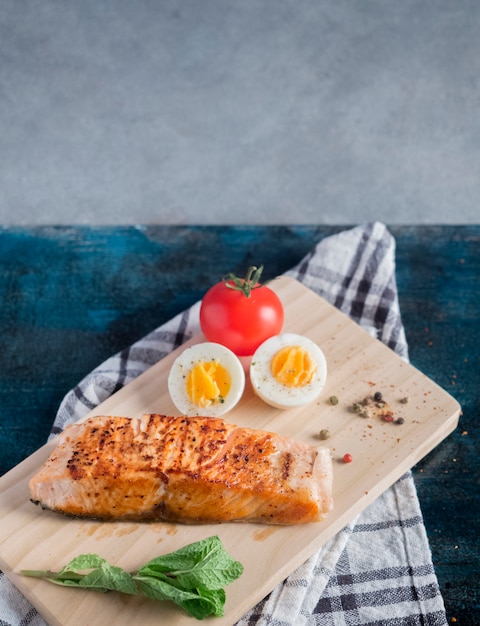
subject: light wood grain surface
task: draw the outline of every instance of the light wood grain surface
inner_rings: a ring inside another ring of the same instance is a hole
[[[79,553],[94,552],[128,570],[136,569],[147,560],[213,534],[219,535],[228,551],[245,565],[244,575],[227,588],[226,616],[204,621],[226,626],[233,623],[452,431],[457,425],[460,409],[455,399],[328,303],[293,279],[282,277],[271,282],[284,304],[286,315],[285,330],[304,334],[319,344],[326,356],[328,368],[327,384],[320,398],[307,407],[282,411],[268,406],[254,395],[248,384],[240,404],[226,418],[239,425],[270,430],[319,445],[318,432],[325,427],[332,436],[322,444],[330,448],[334,463],[334,511],[325,522],[303,526],[283,527],[242,524],[191,526],[168,524],[103,523],[68,519],[40,509],[29,502],[28,481],[52,449],[54,443],[49,443],[0,479],[0,566],[52,625],[73,626],[79,623],[130,625],[133,620],[146,626],[162,622],[174,625],[192,624],[192,619],[173,606],[144,599],[66,589],[38,580],[23,578],[17,573],[22,569],[58,569]],[[176,413],[168,394],[166,379],[177,350],[96,408],[91,414],[114,414],[135,417],[145,412]],[[384,422],[376,418],[361,418],[351,410],[352,404],[375,391],[381,391],[397,415],[406,419],[402,425]],[[341,460],[346,452],[353,455],[353,463],[345,464]],[[333,406],[329,401],[330,395],[336,395],[340,402]],[[204,339],[199,335],[180,348]],[[399,402],[404,396],[410,397],[407,405]]]

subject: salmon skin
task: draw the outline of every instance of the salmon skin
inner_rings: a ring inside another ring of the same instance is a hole
[[[250,522],[289,525],[320,521],[332,508],[332,463],[329,450],[284,437],[274,433],[235,426],[220,419],[199,417],[172,417],[147,413],[140,418],[99,416],[68,426],[58,439],[58,444],[42,467],[30,481],[31,500],[46,509],[72,516],[106,520],[161,521],[189,523]]]

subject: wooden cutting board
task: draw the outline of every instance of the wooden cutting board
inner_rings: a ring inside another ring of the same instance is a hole
[[[245,570],[242,577],[226,588],[227,598],[224,617],[207,619],[206,623],[226,626],[234,623],[451,432],[458,423],[460,407],[454,398],[323,299],[293,279],[282,276],[269,284],[280,296],[285,308],[285,331],[300,333],[317,342],[324,352],[328,366],[327,384],[320,398],[307,407],[282,411],[268,406],[255,396],[248,383],[242,400],[225,418],[238,425],[270,430],[330,448],[334,463],[334,511],[325,522],[303,526],[283,527],[243,524],[187,526],[163,523],[105,523],[67,519],[34,506],[29,500],[28,481],[54,448],[54,442],[48,443],[0,479],[0,567],[51,625],[75,626],[79,624],[129,626],[134,622],[146,626],[163,623],[175,626],[191,624],[196,621],[173,605],[113,593],[105,594],[62,588],[44,581],[19,576],[20,569],[59,569],[79,553],[94,552],[127,570],[133,570],[155,556],[172,551],[186,544],[215,534],[219,536],[228,552],[243,563]],[[168,394],[166,380],[173,360],[184,347],[205,340],[198,335],[98,406],[90,415],[105,414],[136,417],[145,412],[177,414]],[[393,409],[395,417],[404,417],[404,424],[389,423],[375,417],[364,418],[352,411],[353,404],[380,390]],[[332,436],[320,443],[318,432],[327,428]],[[348,464],[342,462],[343,453],[352,454],[353,462]],[[328,399],[336,395],[339,401],[335,406]]]

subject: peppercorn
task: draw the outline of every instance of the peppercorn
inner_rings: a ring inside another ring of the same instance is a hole
[[[351,454],[347,453],[343,455],[343,462],[346,463],[351,463],[353,460],[353,458]]]
[[[333,405],[337,405],[339,401],[337,396],[333,395],[330,398],[330,403]]]
[[[329,438],[330,436],[330,431],[327,429],[322,429],[319,433],[319,437],[321,440],[325,440]]]
[[[357,402],[353,404],[353,411],[362,417],[367,417],[367,412],[364,404],[360,403],[361,402]]]
[[[384,421],[389,422],[393,422],[394,419],[392,414],[391,413],[387,413],[382,416]]]
[[[404,424],[405,421],[403,417],[398,417],[395,421],[395,423],[399,425]]]
[[[377,391],[374,395],[374,400],[377,402],[381,402],[383,398],[383,396],[381,392]]]

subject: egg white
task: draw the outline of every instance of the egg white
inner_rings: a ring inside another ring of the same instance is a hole
[[[272,337],[265,341],[254,353],[250,366],[250,378],[254,392],[265,402],[276,408],[285,409],[306,405],[316,399],[321,392],[325,384],[327,376],[327,363],[324,355],[319,346],[307,337],[292,333],[284,333]],[[316,364],[316,371],[311,381],[306,385],[299,387],[289,387],[277,381],[271,371],[271,362],[274,356],[278,351],[287,346],[301,346],[308,352]]]
[[[176,407],[183,415],[191,416],[218,417],[233,409],[242,396],[245,385],[245,374],[243,366],[237,356],[226,347],[214,342],[204,342],[192,346],[181,352],[174,362],[170,370],[168,380],[168,389],[172,400]],[[192,368],[199,362],[208,362],[217,361],[229,372],[231,379],[231,386],[222,403],[214,403],[205,408],[193,403],[189,396],[186,386],[187,377]]]

